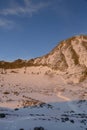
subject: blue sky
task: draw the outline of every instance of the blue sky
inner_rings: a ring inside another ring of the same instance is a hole
[[[0,60],[14,60],[19,58],[28,59],[41,56],[47,53],[53,48],[57,45],[58,42],[64,39],[66,39],[72,36],[82,34],[87,34],[87,0],[0,0]]]

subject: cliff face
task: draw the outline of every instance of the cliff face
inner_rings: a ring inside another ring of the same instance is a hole
[[[40,65],[40,64],[49,66],[53,69],[57,70],[61,72],[63,72],[64,76],[63,74],[64,79],[65,79],[71,82],[75,82],[77,83],[84,80],[87,76],[87,36],[81,35],[80,36],[76,36],[63,41],[58,44],[51,52],[44,56],[39,58],[37,58],[34,60],[34,64],[36,64]]]

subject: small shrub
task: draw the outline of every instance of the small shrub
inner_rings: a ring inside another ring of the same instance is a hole
[[[18,129],[21,130],[25,130],[22,128]]]
[[[6,115],[4,113],[0,113],[0,118],[5,118]]]
[[[34,130],[46,130],[42,127],[35,127]]]
[[[11,73],[19,73],[16,71],[12,70]]]
[[[6,95],[11,93],[7,91],[6,91],[2,94],[6,94]]]
[[[15,90],[14,95],[18,96],[20,94],[16,91]]]
[[[71,123],[74,123],[74,120],[70,120]]]
[[[13,110],[17,111],[20,109],[16,108]]]
[[[65,121],[69,121],[69,118],[67,117],[66,116]]]
[[[69,118],[67,117],[65,118],[61,118],[62,122],[70,121],[69,120]]]

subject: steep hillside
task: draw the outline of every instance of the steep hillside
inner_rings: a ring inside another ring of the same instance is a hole
[[[87,76],[87,36],[81,35],[80,36],[76,36],[63,41],[58,44],[51,52],[44,56],[36,59],[34,60],[34,64],[42,65],[46,65],[50,67],[55,70],[62,72],[64,78],[65,79],[70,82],[74,82],[77,83],[84,80]]]

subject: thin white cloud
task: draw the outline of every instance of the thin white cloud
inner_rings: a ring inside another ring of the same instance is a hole
[[[12,21],[5,19],[0,19],[0,28],[3,28],[12,29],[14,25],[13,21]]]
[[[14,1],[9,1],[9,6],[6,7],[8,8],[4,8],[4,6],[1,10],[0,8],[0,17],[1,15],[0,22],[0,28],[10,29],[14,28],[15,24],[15,21],[11,20],[10,19],[9,21],[9,17],[7,19],[6,16],[32,16],[33,14],[39,12],[40,10],[45,8],[49,6],[49,3],[47,2],[43,2],[33,3],[33,0],[23,0],[23,2],[22,3],[18,3],[18,1],[12,0]],[[10,18],[11,19],[11,17]]]
[[[3,15],[32,15],[32,14],[37,12],[42,9],[48,6],[50,4],[46,3],[40,3],[42,2],[35,4],[33,4],[32,1],[28,0],[24,0],[24,5],[19,5],[15,7],[12,7],[0,10],[0,14]]]

